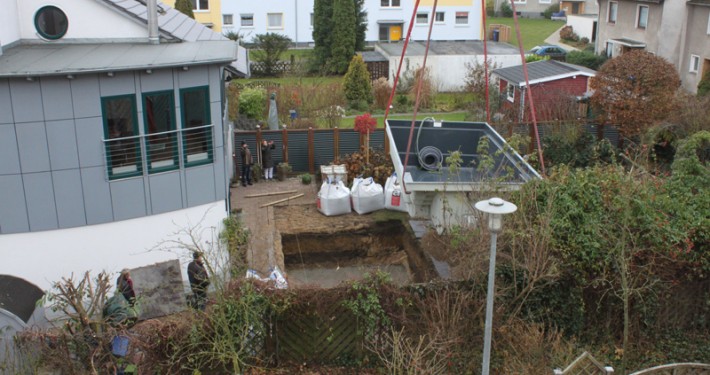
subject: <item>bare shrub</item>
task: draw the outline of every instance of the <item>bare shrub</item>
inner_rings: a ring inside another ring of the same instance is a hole
[[[430,72],[430,68],[418,68],[414,75],[414,81],[409,93],[412,101],[416,103],[417,93],[419,96],[419,108],[426,109],[431,108],[434,103],[434,97],[437,91],[435,84]]]
[[[289,111],[293,109],[297,110],[299,119],[314,119],[309,123],[315,125],[315,118],[325,118],[329,127],[337,126],[341,116],[337,109],[345,106],[346,100],[340,83],[319,82],[308,84],[300,82],[289,85],[283,85],[276,89],[277,97],[277,104],[279,119],[281,123],[290,124],[290,115]],[[297,127],[302,128],[304,123],[299,123]]]
[[[543,374],[552,373],[552,368],[563,368],[573,360],[577,354],[577,347],[575,339],[566,339],[560,330],[552,328],[546,328],[541,324],[525,322],[518,320],[513,320],[498,328],[494,334],[495,338],[495,353],[501,357],[501,362],[497,370],[500,374]]]
[[[373,88],[374,104],[375,108],[385,110],[390,97],[392,88],[388,80],[384,77],[379,77],[373,84]]]
[[[448,360],[446,348],[451,344],[450,340],[442,335],[422,335],[413,338],[406,335],[404,329],[398,330],[393,328],[388,332],[382,334],[379,340],[366,342],[366,348],[376,354],[389,374],[395,375],[406,374],[441,374],[446,373]]]

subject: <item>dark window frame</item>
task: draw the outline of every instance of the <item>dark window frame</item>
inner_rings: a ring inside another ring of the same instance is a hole
[[[119,179],[143,175],[143,159],[141,149],[141,145],[135,94],[120,95],[101,97],[102,118],[104,134],[104,139],[108,141],[104,146],[106,161],[107,173],[109,180]],[[130,137],[135,137],[135,162],[136,170],[124,173],[114,173],[114,169],[111,148],[111,139],[122,138],[121,136],[117,137],[111,137],[110,131],[109,120],[107,116],[107,103],[112,100],[123,100],[129,98],[131,106],[131,117],[133,125],[132,128],[133,133]]]
[[[40,8],[35,14],[34,21],[34,25],[36,30],[41,37],[50,40],[57,40],[65,36],[68,30],[69,26],[69,21],[66,13],[56,6],[52,5],[48,5]],[[63,28],[56,33],[52,34],[48,33],[46,29],[46,25],[42,26],[41,22],[43,17],[47,17],[48,12],[55,12],[53,16],[61,16],[64,20],[58,20],[57,23],[64,23]]]
[[[185,168],[194,166],[213,163],[214,159],[213,140],[212,141],[214,125],[211,120],[211,115],[209,91],[209,86],[199,86],[195,87],[184,88],[180,89],[180,100],[182,129],[182,143],[183,161]],[[205,127],[200,130],[189,130],[194,126],[189,126],[185,95],[194,92],[204,92],[204,99],[203,103],[204,107],[204,116],[202,120],[204,123],[193,127],[212,125],[209,127]],[[188,148],[192,132],[196,134],[200,133],[204,134],[204,146],[207,158],[193,161],[189,161],[189,156],[197,153],[189,153]]]
[[[175,113],[175,103],[173,90],[161,90],[163,91],[146,92],[142,94],[144,130],[146,160],[147,168],[149,173],[156,173],[179,169],[179,141],[177,131],[177,123]],[[161,132],[151,132],[147,98],[150,96],[158,96],[167,94],[169,106],[169,129]],[[154,134],[165,132],[173,132],[168,134],[171,140],[173,150],[172,155],[173,165],[167,166],[152,167],[153,152],[150,147],[154,144],[151,140]]]

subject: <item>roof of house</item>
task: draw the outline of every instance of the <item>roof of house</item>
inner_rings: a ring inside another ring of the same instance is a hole
[[[239,46],[234,42],[219,34],[180,12],[163,4],[158,4],[158,21],[161,44],[149,44],[147,36],[147,8],[144,2],[137,0],[92,0],[105,3],[122,15],[127,16],[146,27],[146,40],[93,39],[64,41],[60,40],[49,43],[39,41],[21,41],[8,48],[4,48],[0,57],[0,77],[25,77],[148,69],[208,64],[228,64],[237,59]]]
[[[161,34],[165,38],[185,41],[229,40],[224,36],[214,31],[177,10],[170,7],[158,1],[158,23]],[[98,0],[107,4],[142,23],[147,25],[147,7],[144,0]]]
[[[584,67],[554,60],[543,60],[527,64],[529,84],[534,84],[552,81],[569,77],[580,75],[591,77],[596,75],[596,71]],[[518,65],[505,68],[495,69],[491,73],[516,86],[525,86],[526,84],[522,65]]]
[[[236,59],[237,45],[234,41],[223,41],[180,43],[164,43],[157,45],[145,43],[69,44],[35,44],[21,45],[5,50],[0,57],[0,77],[23,77],[104,72],[175,67],[215,63],[227,64]]]

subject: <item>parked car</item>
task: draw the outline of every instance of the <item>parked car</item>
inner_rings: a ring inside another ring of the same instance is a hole
[[[566,50],[558,46],[554,45],[544,45],[540,46],[533,47],[530,51],[530,53],[540,56],[548,56],[552,59],[557,60],[565,60],[567,52]]]

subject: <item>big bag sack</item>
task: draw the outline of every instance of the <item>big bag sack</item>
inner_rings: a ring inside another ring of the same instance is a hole
[[[327,216],[333,216],[351,213],[350,195],[350,191],[341,180],[331,184],[330,181],[324,181],[318,194],[317,197],[316,203],[318,211]]]
[[[379,184],[374,182],[373,178],[371,177],[366,179],[360,178],[354,179],[351,192],[352,206],[353,210],[360,214],[364,214],[379,210],[384,208],[384,188]]]

